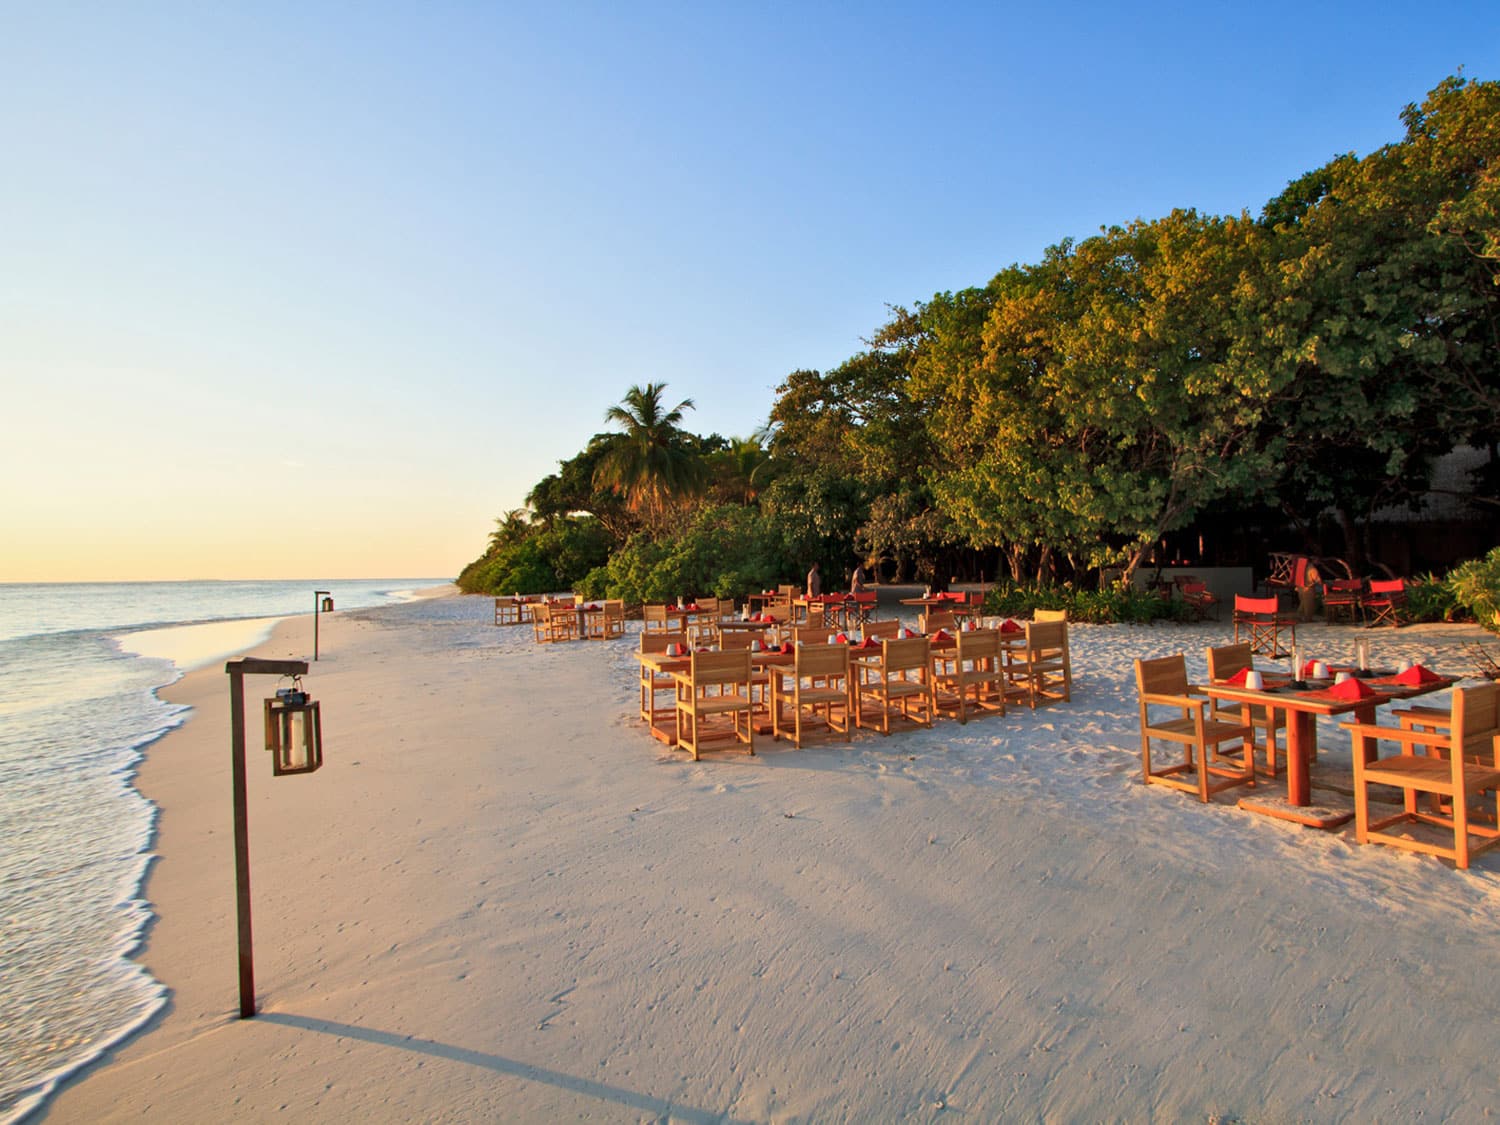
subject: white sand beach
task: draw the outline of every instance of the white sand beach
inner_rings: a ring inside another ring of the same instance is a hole
[[[172,992],[169,1006],[146,1030],[64,1085],[42,1120],[685,1121],[1478,1121],[1500,1108],[1494,984],[1500,961],[1500,852],[1459,873],[1443,862],[1265,818],[1141,783],[1133,657],[1184,651],[1199,676],[1206,645],[1228,641],[1228,622],[1176,627],[1073,626],[1074,702],[799,751],[758,738],[756,757],[718,753],[696,764],[649,737],[636,715],[634,638],[536,647],[529,629],[493,627],[489,599],[453,597],[325,616],[308,687],[323,706],[327,765],[311,777],[272,778],[251,705],[250,816],[259,1017],[237,1020],[227,678],[220,664],[191,674],[162,694],[196,708],[192,720],[151,747],[137,785],[162,811],[146,895],[156,916],[138,958]],[[1470,672],[1473,626],[1370,631],[1378,658],[1429,657],[1441,671]],[[255,655],[301,659],[311,653],[312,618],[284,621]],[[1321,721],[1319,777],[1347,781],[1348,735]],[[1302,628],[1310,649],[1347,657],[1352,629]]]

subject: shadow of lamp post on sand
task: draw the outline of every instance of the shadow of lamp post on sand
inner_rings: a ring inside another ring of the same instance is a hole
[[[240,1007],[240,1018],[247,1019],[256,1015],[254,982],[249,865],[244,679],[248,675],[271,675],[291,679],[291,687],[279,688],[264,704],[266,750],[271,752],[274,777],[315,772],[322,764],[320,705],[303,689],[300,677],[308,671],[308,662],[245,657],[229,661],[224,668],[230,677],[232,744],[232,777]]]

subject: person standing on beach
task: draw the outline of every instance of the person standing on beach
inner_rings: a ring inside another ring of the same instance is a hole
[[[867,580],[862,561],[857,561],[851,579],[850,592],[856,594],[862,593],[866,591],[866,584]]]
[[[811,566],[806,579],[806,594],[809,598],[821,596],[821,580],[819,563],[815,561]]]

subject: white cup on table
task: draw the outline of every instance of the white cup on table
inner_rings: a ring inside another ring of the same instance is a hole
[[[1317,679],[1326,679],[1329,675],[1329,670],[1326,662],[1320,660],[1313,662],[1312,674],[1312,678]]]
[[[1246,674],[1245,687],[1250,690],[1263,690],[1264,686],[1264,682],[1262,674],[1256,670],[1251,670]]]

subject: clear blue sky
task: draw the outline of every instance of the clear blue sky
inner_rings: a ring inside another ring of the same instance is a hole
[[[1400,110],[1461,66],[1476,80],[1500,77],[1500,3],[1006,4],[100,2],[1,0],[0,365],[1,579],[450,575],[482,551],[493,520],[603,427],[602,414],[631,384],[657,380],[696,402],[689,429],[743,436],[766,419],[776,385],[794,368],[828,368],[853,354],[893,304],[975,284],[1060,240],[1179,207],[1253,213],[1291,179],[1342,152],[1363,153],[1401,137]]]

